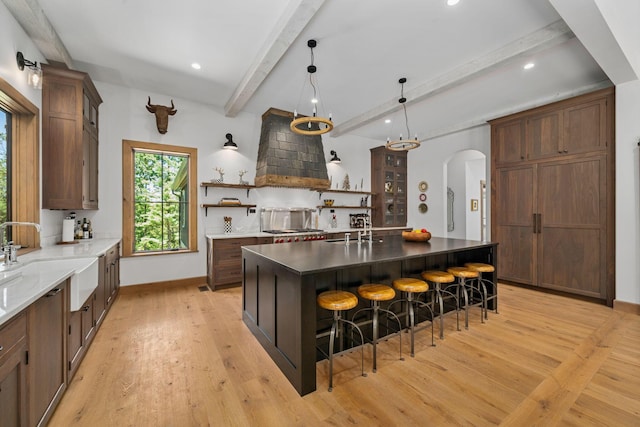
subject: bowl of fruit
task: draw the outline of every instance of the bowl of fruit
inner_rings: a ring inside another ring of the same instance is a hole
[[[431,233],[424,228],[420,229],[414,229],[410,231],[403,231],[402,236],[405,241],[420,242],[425,242],[429,241],[431,237]]]

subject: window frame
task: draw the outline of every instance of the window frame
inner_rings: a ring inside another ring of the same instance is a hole
[[[122,236],[123,240],[122,253],[123,257],[132,257],[162,255],[179,254],[194,252],[198,252],[197,213],[197,148],[129,140],[123,140],[122,148],[123,170],[123,188],[123,223]],[[135,203],[134,174],[134,163],[136,150],[142,150],[160,153],[188,156],[189,160],[189,183],[188,190],[189,198],[188,207],[189,229],[188,247],[180,250],[167,250],[140,252],[134,252],[134,213]]]
[[[40,209],[41,205],[40,192],[40,109],[6,81],[0,77],[0,106],[12,114],[11,124],[12,130],[11,151],[11,178],[12,184],[11,217],[12,221],[40,223]],[[12,240],[18,245],[23,246],[18,253],[26,253],[40,248],[40,233],[31,227],[15,227],[11,229]]]

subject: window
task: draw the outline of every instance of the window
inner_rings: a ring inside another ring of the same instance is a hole
[[[11,114],[0,107],[0,224],[11,220],[11,185],[12,181],[11,170]]]
[[[0,187],[2,201],[0,209],[4,218],[14,221],[31,222],[40,223],[40,185],[39,132],[40,128],[39,119],[39,109],[5,80],[0,78],[0,112],[7,127],[0,126],[0,133],[5,134],[6,142],[2,156],[4,162]],[[40,248],[40,235],[33,227],[7,227],[5,238],[12,240],[18,245],[22,246],[21,253]]]
[[[196,205],[197,150],[193,148],[174,146],[137,141],[123,140],[123,186],[124,190],[123,209],[123,256],[177,253],[197,250],[197,219]]]

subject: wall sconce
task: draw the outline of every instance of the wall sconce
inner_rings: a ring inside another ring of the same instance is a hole
[[[337,158],[337,154],[335,150],[331,150],[330,153],[333,157],[330,159],[330,163],[339,164],[341,163],[341,160],[338,156]]]
[[[42,70],[38,67],[37,62],[30,61],[24,58],[22,52],[18,51],[16,57],[17,63],[19,70],[23,71],[26,65],[28,68],[28,78],[27,82],[29,86],[35,89],[42,89]]]
[[[225,136],[227,139],[223,147],[223,149],[237,150],[238,148],[237,144],[232,140],[232,134],[228,133]]]

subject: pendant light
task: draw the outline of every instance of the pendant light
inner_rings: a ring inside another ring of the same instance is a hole
[[[318,116],[318,108],[319,101],[317,83],[313,81],[317,68],[314,64],[313,48],[317,46],[316,40],[310,39],[307,43],[311,53],[311,63],[307,68],[310,83],[313,89],[313,97],[311,101],[313,107],[312,112],[312,116],[298,116],[297,110],[294,110],[294,118],[290,124],[290,128],[294,133],[311,136],[324,134],[330,132],[334,127],[330,113],[328,118]]]
[[[398,80],[401,85],[401,95],[398,101],[402,106],[404,114],[405,122],[407,133],[407,139],[403,139],[403,135],[401,133],[398,140],[391,140],[387,137],[386,148],[393,151],[406,151],[417,148],[421,145],[416,134],[413,140],[409,138],[411,134],[409,128],[408,122],[408,118],[405,104],[406,100],[403,93],[404,83],[406,83],[407,79],[403,77]]]

